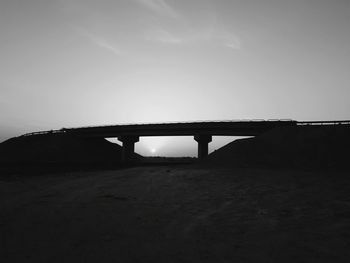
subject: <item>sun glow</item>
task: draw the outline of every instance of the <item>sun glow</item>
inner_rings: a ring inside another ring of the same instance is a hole
[[[156,149],[155,148],[151,148],[150,151],[152,154],[156,153]]]

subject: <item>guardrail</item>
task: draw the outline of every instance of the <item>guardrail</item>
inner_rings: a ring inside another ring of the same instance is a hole
[[[350,124],[350,120],[338,120],[336,121],[305,121],[297,122],[297,125],[304,126],[311,125],[315,126],[320,125],[318,126],[329,125],[348,125]]]
[[[88,126],[76,127],[66,128],[62,128],[59,130],[40,131],[36,132],[27,133],[19,136],[20,137],[25,137],[30,136],[41,135],[57,133],[64,133],[68,131],[73,131],[77,129],[94,128],[100,127],[102,128],[120,126],[127,126],[131,125],[135,126],[152,125],[156,125],[177,124],[200,123],[214,123],[227,122],[225,123],[232,122],[296,122],[295,120],[289,119],[266,119],[268,120],[262,119],[238,119],[234,120],[230,119],[232,120],[203,120],[191,121],[181,122],[177,121],[171,122],[146,123],[133,123],[111,124],[102,125]]]
[[[63,133],[67,132],[63,129],[59,129],[61,130],[57,130],[41,131],[28,133],[18,136],[21,137],[25,137],[30,136],[41,135],[50,134],[59,133]]]
[[[106,127],[119,126],[127,126],[131,125],[136,126],[149,125],[153,125],[174,124],[180,124],[201,123],[210,123],[231,122],[278,122],[276,121],[285,122],[297,122],[297,121],[290,119],[266,119],[268,120],[262,119],[239,119],[235,120],[208,120],[188,121],[183,122],[177,121],[170,122],[140,123],[127,123],[117,124],[97,125],[86,126],[70,128],[64,128],[60,130],[70,130],[86,128]]]

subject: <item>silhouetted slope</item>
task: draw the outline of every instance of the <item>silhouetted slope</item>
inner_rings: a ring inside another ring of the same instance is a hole
[[[330,126],[297,126],[293,127],[283,127],[274,129],[260,136],[252,138],[237,140],[225,146],[209,155],[206,162],[216,165],[229,165],[242,167],[268,167],[331,168],[345,168],[348,164],[348,159],[350,148],[350,127]]]
[[[87,139],[64,134],[47,134],[43,135],[24,136],[12,138],[0,144],[0,162],[7,163],[61,163],[78,164],[87,163],[91,164],[110,163],[118,163],[121,159],[122,147],[116,144],[110,142],[102,138]],[[139,155],[134,155],[139,157]]]

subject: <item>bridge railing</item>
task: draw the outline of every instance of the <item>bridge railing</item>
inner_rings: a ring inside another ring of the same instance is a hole
[[[56,133],[64,133],[70,130],[89,128],[103,127],[122,126],[127,126],[131,125],[135,126],[152,125],[156,125],[177,124],[198,123],[219,123],[226,122],[224,123],[235,122],[297,122],[291,119],[266,119],[268,120],[262,119],[238,119],[234,120],[230,119],[231,120],[202,120],[181,122],[177,121],[171,122],[146,123],[130,123],[114,124],[98,125],[84,126],[80,127],[62,128],[58,130],[54,130],[42,131],[32,132],[21,135],[19,136],[22,137],[27,136],[40,135]]]
[[[291,119],[266,119],[268,120],[262,119],[236,119],[234,120],[230,119],[228,120],[203,120],[179,122],[180,121],[169,122],[147,123],[128,123],[116,124],[112,124],[89,126],[76,127],[66,128],[62,128],[58,130],[54,130],[42,131],[32,132],[21,135],[18,137],[23,137],[39,135],[51,134],[62,133],[66,133],[67,131],[74,130],[90,128],[95,128],[99,127],[103,128],[117,126],[132,126],[155,125],[178,124],[202,123],[218,123],[247,122],[297,122]]]
[[[243,122],[293,122],[300,126],[304,126],[311,125],[309,126],[324,125],[350,125],[350,120],[346,120],[324,121],[297,121],[290,119],[270,119],[266,120],[262,119],[240,119],[238,120],[214,120],[216,121],[208,120],[195,121],[179,122],[174,122],[152,123],[141,123],[123,124],[114,124],[95,126],[89,126],[70,128],[64,128],[57,130],[42,131],[27,133],[20,136],[21,137],[50,134],[65,133],[68,131],[72,130],[90,128],[102,127],[125,126],[132,125],[132,126],[155,125],[177,124],[198,123],[221,123],[238,122],[236,123]]]
[[[18,136],[21,137],[25,137],[30,136],[41,135],[50,134],[63,133],[67,132],[63,129],[59,129],[61,130],[57,130],[41,131],[28,133]]]
[[[163,122],[147,123],[148,122],[142,123],[125,123],[117,124],[95,125],[79,127],[69,128],[64,128],[61,130],[71,130],[85,128],[107,127],[118,126],[131,126],[156,125],[177,124],[181,124],[202,123],[219,123],[226,122],[224,123],[235,122],[296,122],[295,120],[289,119],[266,119],[268,120],[262,119],[238,119],[234,120],[230,119],[231,120],[206,120],[188,121],[184,121],[180,122],[180,121],[167,122]]]
[[[350,124],[350,120],[338,120],[334,121],[305,121],[297,122],[297,125],[305,126],[309,125],[311,126],[315,126],[320,125],[318,126],[327,125],[348,125]]]

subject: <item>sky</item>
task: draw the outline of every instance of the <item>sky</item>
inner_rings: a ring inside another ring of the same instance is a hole
[[[350,119],[350,0],[74,0],[0,0],[0,141],[29,132],[83,126],[114,124],[212,120],[257,119],[333,120]],[[193,138],[143,138],[135,147],[140,154],[180,156],[185,155],[195,156],[196,144]],[[213,151],[233,138],[215,138],[209,147]]]

